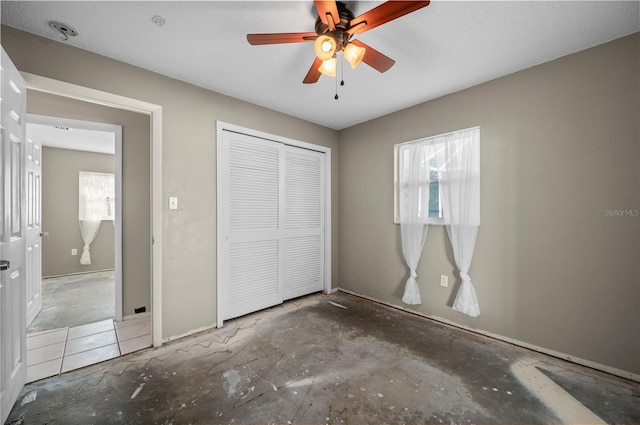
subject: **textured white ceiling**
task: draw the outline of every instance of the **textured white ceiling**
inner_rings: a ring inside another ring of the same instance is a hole
[[[396,60],[396,65],[383,75],[361,63],[354,71],[347,65],[344,69],[345,86],[339,88],[339,100],[335,100],[336,79],[322,76],[317,84],[303,86],[302,81],[314,58],[312,43],[252,46],[246,41],[246,33],[291,32],[313,31],[315,19],[312,1],[174,1],[110,2],[84,1],[62,2],[10,1],[2,0],[1,20],[4,24],[52,39],[61,39],[46,23],[50,20],[64,21],[80,33],[66,43],[240,99],[332,128],[340,129],[420,103],[639,31],[640,27],[640,2],[594,1],[518,1],[486,2],[433,1],[429,6],[355,37]],[[357,16],[382,2],[356,2],[352,9]],[[151,22],[156,14],[167,22],[161,27]]]

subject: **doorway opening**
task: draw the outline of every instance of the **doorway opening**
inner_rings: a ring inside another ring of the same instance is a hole
[[[163,222],[162,183],[163,179],[162,172],[162,126],[162,106],[137,99],[114,94],[25,72],[21,72],[28,90],[34,92],[57,95],[66,99],[79,101],[89,105],[102,105],[120,111],[127,111],[142,114],[148,116],[150,134],[148,138],[150,169],[148,174],[150,178],[150,196],[151,234],[149,242],[151,246],[150,260],[151,278],[151,305],[153,313],[151,317],[152,323],[152,341],[154,347],[159,347],[163,344],[162,309]]]
[[[147,121],[146,152],[150,168],[144,173],[149,177],[134,179],[138,183],[149,184],[148,192],[151,204],[146,210],[152,221],[146,223],[154,232],[140,242],[150,250],[148,267],[142,267],[152,273],[147,287],[153,291],[147,297],[152,308],[152,342],[157,348],[162,345],[162,127],[162,106],[24,72],[20,73],[11,62],[2,48],[3,92],[11,96],[3,96],[2,119],[7,126],[2,133],[2,174],[4,181],[12,184],[3,184],[3,201],[1,205],[5,219],[0,234],[0,249],[2,253],[2,277],[1,288],[2,314],[0,338],[2,339],[0,359],[4,359],[0,368],[0,415],[3,421],[25,383],[26,367],[26,277],[29,268],[26,264],[29,254],[26,248],[27,217],[25,180],[29,178],[24,166],[28,148],[24,142],[26,130],[26,104],[27,92],[57,95],[72,100],[84,102],[80,109],[84,111],[86,105],[102,105],[118,111],[136,112],[147,117]],[[46,102],[50,109],[55,102]],[[41,186],[32,185],[35,189]],[[128,322],[133,325],[134,319]]]
[[[27,140],[39,149],[42,168],[41,181],[42,190],[33,190],[34,205],[42,210],[39,233],[40,243],[39,273],[31,273],[27,279],[28,307],[40,308],[28,316],[27,333],[27,383],[112,358],[151,346],[151,320],[150,312],[123,322],[123,265],[122,260],[123,230],[122,126],[30,114],[27,118]]]
[[[28,298],[42,298],[39,302],[28,300],[28,305],[41,306],[39,310],[28,313],[28,333],[91,323],[106,319],[122,320],[122,168],[122,128],[115,125],[29,114],[27,118],[27,140],[38,150],[42,169],[41,190],[34,193],[36,209],[40,207],[42,219],[38,231],[41,237],[40,262],[40,273],[34,273],[33,281],[28,284]],[[85,203],[92,202],[105,209],[91,212],[103,215],[98,220],[89,222],[80,217],[80,198]],[[82,196],[80,188],[92,191],[89,195],[94,201],[89,201],[87,195]],[[82,179],[87,173],[95,179],[87,181]],[[106,205],[98,197],[102,197],[110,204]],[[43,279],[44,286],[38,283],[39,278]],[[88,183],[97,187],[87,188]]]

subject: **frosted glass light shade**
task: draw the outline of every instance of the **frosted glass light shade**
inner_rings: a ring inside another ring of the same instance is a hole
[[[328,60],[333,57],[337,47],[336,41],[331,37],[324,35],[320,35],[316,40],[314,44],[314,52],[318,58],[324,61]]]
[[[322,65],[318,68],[319,72],[320,72],[325,75],[333,77],[337,76],[336,75],[336,59],[334,58],[330,58],[330,59],[323,61]]]
[[[350,42],[344,49],[343,53],[344,57],[351,66],[353,69],[360,63],[364,56],[366,49],[355,45]]]

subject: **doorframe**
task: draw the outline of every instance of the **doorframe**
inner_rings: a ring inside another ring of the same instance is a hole
[[[328,294],[332,293],[332,285],[331,272],[332,268],[331,259],[331,234],[331,148],[268,133],[217,120],[216,125],[216,213],[217,221],[216,238],[216,327],[223,327],[223,321],[221,303],[221,291],[219,282],[221,282],[222,246],[224,229],[222,221],[223,213],[222,197],[223,189],[222,159],[223,155],[223,132],[228,131],[284,144],[323,153],[325,154],[324,209],[325,224],[324,231],[324,286],[323,293]]]
[[[114,169],[115,173],[115,198],[121,202],[116,202],[115,221],[115,303],[115,321],[122,321],[123,318],[122,289],[122,192],[122,126],[118,125],[82,120],[55,117],[36,114],[27,114],[27,126],[30,124],[37,124],[51,126],[60,126],[85,130],[90,130],[108,132],[115,134]],[[44,179],[40,180],[43,184]]]
[[[163,243],[162,220],[163,216],[162,201],[162,106],[144,101],[53,79],[25,72],[21,72],[28,89],[119,109],[145,114],[150,117],[151,147],[151,170],[150,174],[151,188],[151,267],[152,341],[154,347],[160,347],[162,343],[162,261]]]

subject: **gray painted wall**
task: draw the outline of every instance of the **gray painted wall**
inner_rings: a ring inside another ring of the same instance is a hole
[[[42,277],[59,276],[101,270],[109,270],[115,268],[114,257],[115,248],[114,227],[111,221],[103,222],[90,248],[92,265],[81,265],[79,260],[82,252],[83,243],[78,222],[78,181],[79,171],[88,171],[108,173],[114,173],[114,155],[54,148],[44,146],[42,150],[42,230],[50,235],[42,238]],[[71,252],[75,248],[78,254],[72,257]]]
[[[58,96],[27,90],[27,111],[34,114],[121,125],[122,129],[122,167],[123,197],[122,201],[123,229],[122,255],[123,261],[123,316],[134,315],[134,308],[146,306],[147,311],[151,311],[151,263],[150,234],[150,121],[148,116],[141,114],[78,101]],[[101,227],[106,227],[104,222]]]
[[[402,258],[399,226],[393,224],[393,144],[479,125],[481,130],[481,223],[470,273],[477,290],[482,315],[475,320],[450,309],[460,282],[444,227],[431,226],[417,272],[423,303],[410,309],[451,321],[638,374],[640,370],[640,216],[610,216],[616,210],[636,210],[640,208],[640,103],[639,34],[631,36],[529,69],[341,131],[339,170],[340,263],[339,280],[342,288],[399,306],[408,272]],[[449,276],[449,288],[440,287],[440,274]]]
[[[163,247],[163,337],[167,338],[215,324],[216,320],[216,120],[222,121],[281,136],[330,147],[334,163],[332,169],[332,277],[336,287],[338,268],[338,134],[333,130],[154,73],[54,41],[2,26],[2,45],[19,70],[157,104],[163,107]],[[168,196],[178,196],[180,210],[168,210]]]

